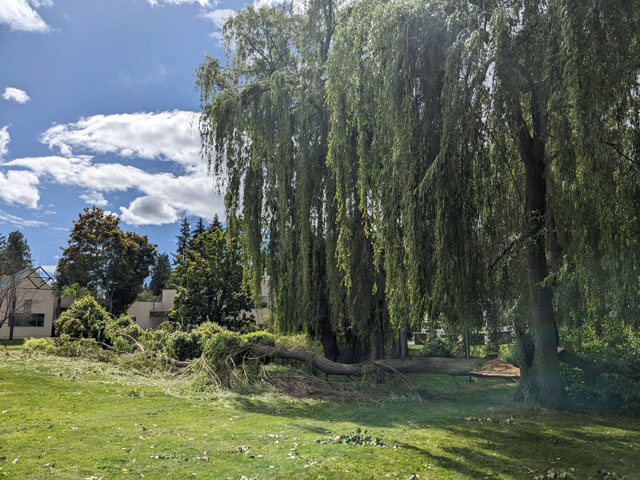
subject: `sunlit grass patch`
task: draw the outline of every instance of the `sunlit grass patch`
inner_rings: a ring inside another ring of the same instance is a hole
[[[113,364],[81,359],[11,354],[0,356],[0,443],[0,478],[108,478],[146,478],[177,479],[194,478],[314,478],[337,479],[351,478],[450,479],[500,478],[529,479],[556,471],[574,479],[604,478],[597,470],[613,472],[632,480],[640,470],[640,421],[623,417],[521,409],[510,402],[514,389],[511,384],[486,380],[472,383],[443,376],[421,375],[410,377],[413,387],[398,385],[357,385],[345,378],[361,396],[356,400],[328,396],[292,397],[273,387],[244,395],[217,389],[194,389],[190,378],[177,372],[163,371],[142,374]],[[286,369],[278,365],[271,374],[286,374]],[[338,437],[353,441],[323,441]]]

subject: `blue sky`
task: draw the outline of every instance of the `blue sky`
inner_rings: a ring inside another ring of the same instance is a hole
[[[19,229],[27,236],[35,263],[54,266],[67,240],[70,227],[83,208],[95,205],[120,215],[122,228],[147,235],[160,252],[173,253],[180,219],[186,214],[192,223],[199,217],[224,216],[222,196],[216,192],[200,157],[197,124],[198,96],[194,89],[195,70],[206,54],[223,57],[218,31],[221,21],[235,10],[249,3],[274,4],[275,0],[0,0],[0,56],[3,66],[0,70],[0,234]]]

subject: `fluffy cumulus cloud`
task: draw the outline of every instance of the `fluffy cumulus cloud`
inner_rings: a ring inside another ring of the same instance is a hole
[[[8,26],[11,30],[33,32],[49,32],[50,28],[35,9],[44,6],[52,6],[51,0],[31,0],[30,2],[26,0],[0,0],[0,23]]]
[[[102,193],[93,191],[90,191],[80,195],[80,199],[81,199],[90,205],[99,207],[103,207],[107,206],[109,202],[105,199]]]
[[[124,207],[119,207],[122,213],[121,218],[124,222],[135,225],[139,225],[149,223],[155,224],[174,223],[178,218],[178,212],[169,202],[162,198],[151,196],[146,196],[135,199],[128,208]]]
[[[201,162],[200,156],[199,137],[197,129],[198,116],[195,112],[176,110],[175,111],[154,113],[141,112],[128,114],[97,115],[81,119],[75,123],[57,125],[47,130],[41,137],[41,141],[51,148],[58,148],[62,155],[71,156],[73,150],[102,154],[113,153],[123,157],[137,157],[145,159],[161,159],[176,162],[186,167],[194,167]]]
[[[8,204],[19,205],[31,208],[37,208],[39,199],[39,192],[37,187],[39,183],[38,177],[34,173],[27,170],[9,170],[6,174],[0,171],[0,199]]]
[[[25,91],[17,88],[11,87],[6,87],[4,92],[2,98],[6,100],[14,101],[20,104],[24,104],[30,100],[30,98]]]
[[[140,194],[128,205],[119,206],[121,220],[134,225],[174,223],[182,214],[211,218],[216,213],[223,218],[223,196],[215,191],[214,180],[207,172],[207,168],[200,159],[198,135],[191,126],[195,116],[195,112],[161,112],[156,114],[142,113],[90,117],[75,123],[54,126],[42,135],[42,142],[61,151],[60,155],[19,158],[3,162],[2,167],[9,170],[0,179],[10,184],[8,175],[21,177],[23,194],[20,204],[34,208],[38,206],[37,186],[39,182],[49,182],[81,188],[84,192],[79,197],[89,204],[100,206],[109,205],[106,195],[115,192],[133,191]],[[150,172],[136,166],[116,162],[98,161],[96,155],[115,154],[123,158],[131,157],[172,162],[184,173]],[[74,150],[81,150],[88,153],[75,155]]]
[[[121,217],[125,222],[136,225],[175,223],[180,213],[210,218],[216,213],[221,217],[224,210],[222,195],[215,192],[212,178],[207,174],[206,167],[202,166],[188,174],[179,176],[169,173],[150,173],[136,167],[115,163],[98,163],[87,157],[73,157],[51,156],[49,157],[32,157],[16,159],[5,163],[6,167],[29,169],[36,179],[53,182],[62,185],[76,186],[89,191],[80,197],[88,203],[98,206],[106,206],[107,202],[102,193],[133,190],[141,192],[143,195],[133,200],[129,206],[120,207]]]
[[[8,127],[6,126],[1,128],[0,129],[0,160],[8,153],[8,149],[7,146],[10,141],[10,135],[8,131]]]

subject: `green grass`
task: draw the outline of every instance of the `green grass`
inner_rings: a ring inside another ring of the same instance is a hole
[[[189,392],[187,380],[179,377],[134,375],[110,365],[85,360],[23,355],[19,350],[0,350],[0,478],[24,479],[145,478],[150,479],[225,478],[340,479],[416,478],[425,479],[531,479],[552,469],[570,473],[574,479],[604,478],[597,470],[606,470],[628,479],[640,479],[640,420],[618,416],[519,409],[509,402],[515,388],[510,384],[488,381],[472,383],[435,375],[412,377],[423,399],[395,388],[371,402],[341,402],[337,400],[295,399],[275,392],[252,396],[242,396],[223,392],[197,395]],[[370,435],[381,438],[385,447],[316,442],[328,436],[347,434],[359,427],[367,429]]]

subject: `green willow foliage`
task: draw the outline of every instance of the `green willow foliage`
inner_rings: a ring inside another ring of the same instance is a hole
[[[522,334],[531,334],[538,353],[531,360],[534,369],[557,372],[557,357],[543,367],[543,360],[556,348],[545,329],[558,323],[579,327],[586,318],[638,325],[640,243],[640,77],[640,1],[498,0],[307,0],[272,8],[247,8],[226,22],[222,33],[231,60],[226,65],[209,56],[199,68],[197,86],[201,92],[203,149],[214,172],[224,177],[228,213],[245,217],[246,248],[252,286],[257,295],[264,271],[271,277],[274,322],[281,331],[304,331],[322,339],[326,354],[333,338],[338,350],[361,349],[353,358],[389,354],[400,332],[419,325],[426,313],[455,327],[515,323]],[[552,304],[551,316],[539,317]],[[532,261],[542,265],[532,274]]]

